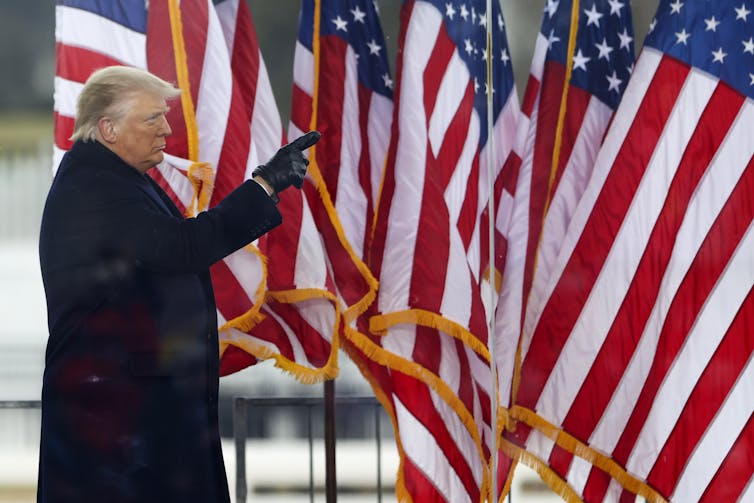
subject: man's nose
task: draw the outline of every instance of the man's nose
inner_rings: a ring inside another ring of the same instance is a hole
[[[169,136],[172,132],[172,130],[166,117],[164,116],[163,115],[160,130],[160,135],[163,136]]]

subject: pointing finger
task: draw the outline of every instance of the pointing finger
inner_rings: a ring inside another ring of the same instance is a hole
[[[314,145],[320,139],[321,135],[318,131],[311,131],[306,134],[298,138],[289,144],[302,151]]]

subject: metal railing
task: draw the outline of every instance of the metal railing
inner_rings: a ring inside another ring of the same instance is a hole
[[[246,446],[249,409],[264,407],[302,407],[306,409],[309,465],[309,489],[310,501],[314,502],[315,489],[314,484],[314,434],[312,426],[314,409],[323,409],[323,413],[327,414],[326,399],[322,397],[277,398],[273,397],[261,398],[235,397],[234,401],[233,414],[233,428],[236,458],[236,503],[243,503],[247,502],[248,488],[246,473]],[[335,405],[348,406],[364,406],[373,408],[375,416],[375,437],[377,464],[376,475],[376,485],[377,501],[382,502],[382,474],[381,467],[382,455],[380,417],[382,410],[381,404],[373,397],[336,396],[334,399]],[[332,442],[325,442],[325,449],[333,452],[325,453],[328,459],[326,472],[327,484],[334,491],[335,478],[334,467],[334,438]],[[333,421],[325,421],[325,429],[332,425]]]

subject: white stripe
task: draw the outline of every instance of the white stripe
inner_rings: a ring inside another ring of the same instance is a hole
[[[83,88],[83,84],[55,76],[54,81],[54,109],[60,114],[67,117],[76,118],[76,107],[78,98]]]
[[[237,23],[238,10],[239,6],[239,0],[225,0],[214,6],[218,18],[220,22],[228,51],[232,58],[235,36],[235,31]]]
[[[334,305],[328,299],[322,298],[314,298],[309,300],[297,302],[293,304],[301,316],[319,335],[325,341],[332,343],[332,338],[337,328],[335,325],[336,313]],[[297,344],[302,343],[302,340],[296,332],[291,332],[289,337],[296,340]],[[297,357],[296,362],[308,360],[301,360]]]
[[[633,121],[624,119],[635,117],[663,55],[650,47],[645,47],[637,63],[605,141],[598,155],[590,181],[575,211],[568,228],[556,263],[552,270],[549,283],[544,290],[543,299],[549,298],[582,233],[583,229],[600,192]],[[523,334],[526,341],[539,320],[541,312],[525,320]]]
[[[478,115],[475,110],[471,113],[471,118],[465,138],[462,151],[458,158],[457,162],[447,187],[443,195],[448,208],[451,231],[456,232],[458,220],[465,201],[473,162],[478,150],[480,134],[480,123]],[[486,200],[487,192],[486,188],[484,193],[479,195]]]
[[[615,479],[611,479],[606,492],[605,496],[603,500],[604,503],[613,503],[619,501],[624,489]],[[636,501],[644,501],[646,500],[636,498]]]
[[[411,413],[409,409],[394,395],[395,411],[402,444],[405,454],[427,477],[444,497],[446,501],[459,502],[470,502],[471,500],[462,482],[433,436]]]
[[[666,198],[670,186],[688,143],[696,128],[698,118],[703,112],[717,84],[712,78],[699,72],[692,72],[665,125],[665,129],[646,169],[614,242],[579,317],[561,351],[538,401],[537,410],[556,424],[561,424],[569,410],[596,357],[634,279],[634,275]]]
[[[351,45],[347,45],[345,63],[345,78],[343,94],[343,104],[341,122],[340,165],[338,171],[337,193],[332,195],[335,199],[335,207],[346,238],[350,243],[354,252],[357,257],[363,257],[363,246],[366,229],[367,196],[363,191],[359,179],[359,160],[362,149],[360,123],[359,125],[360,108],[358,92],[358,72],[356,56]]]
[[[589,477],[592,465],[587,461],[580,457],[574,455],[572,458],[571,464],[568,471],[566,479],[573,489],[578,495],[583,496],[583,492]]]
[[[645,478],[654,465],[657,454],[673,431],[683,409],[700,377],[739,311],[754,282],[754,269],[751,258],[754,254],[754,231],[750,228],[717,284],[705,303],[685,341],[684,346],[676,358],[654,400],[652,408],[627,463],[628,468]],[[749,400],[749,405],[736,410],[745,421],[752,412],[751,405],[754,401]],[[692,478],[698,479],[701,471],[691,470]],[[748,388],[752,387],[753,372],[749,377],[749,384],[743,383]],[[708,457],[702,456],[710,466],[716,467]],[[718,416],[712,427],[721,421]],[[696,452],[689,465],[698,457]]]
[[[736,120],[737,126],[733,127],[708,169],[687,209],[686,216],[677,234],[671,257],[660,287],[658,297],[635,352],[608,406],[589,442],[608,453],[613,450],[638,398],[654,357],[658,338],[671,303],[695,256],[691,251],[698,250],[750,158],[754,155],[754,142],[750,137],[752,130],[746,125],[754,122],[754,107],[747,102]]]
[[[455,227],[450,226],[448,259],[445,274],[445,280],[440,312],[443,316],[467,328],[471,315],[473,294],[479,294],[473,291],[472,278],[467,262],[462,240]],[[486,334],[477,334],[480,340],[486,340]]]
[[[531,76],[541,83],[543,75],[545,62],[549,44],[548,45],[548,40],[540,31],[537,34],[530,72],[530,76]],[[558,43],[567,43],[567,41],[561,41]]]
[[[314,95],[313,79],[314,71],[314,60],[313,53],[297,40],[295,48],[293,75],[293,83],[310,96]]]
[[[191,163],[188,161],[165,153],[163,162],[156,167],[185,208],[189,208],[194,194],[194,190],[186,175],[187,170]]]
[[[224,262],[235,278],[251,302],[249,303],[254,304],[256,300],[256,293],[263,279],[262,265],[257,255],[249,250],[242,248],[224,258]]]
[[[283,330],[290,345],[293,356],[293,361],[300,365],[311,367],[308,361],[305,349],[302,345],[301,341],[297,335],[288,324],[285,319],[278,314],[265,303],[262,306],[263,313],[273,318],[280,326]],[[275,353],[280,354],[281,352],[279,347],[268,340],[263,340],[257,339],[258,342],[262,342],[266,346],[272,346]]]
[[[402,311],[408,308],[413,261],[424,183],[426,160],[426,146],[425,113],[423,105],[423,73],[433,48],[425,41],[435,37],[443,22],[442,17],[435,7],[424,3],[416,3],[407,27],[402,64],[401,100],[408,105],[402,107],[399,116],[399,127],[402,132],[398,141],[395,164],[395,189],[391,208],[381,208],[390,214],[385,242],[381,278],[381,287],[378,294],[378,309],[382,312]]]
[[[226,128],[231,105],[233,80],[230,71],[230,60],[219,20],[210,0],[209,1],[207,36],[203,65],[196,106],[196,116],[199,138],[199,160],[210,163],[215,170],[219,168],[218,164],[225,139]]]
[[[457,112],[460,105],[463,101],[469,82],[469,75],[467,66],[460,57],[456,48],[453,53],[443,74],[434,103],[432,114],[429,119],[428,135],[433,154],[437,156],[450,125]]]
[[[743,503],[750,502],[754,501],[754,475],[749,481],[746,487],[742,493],[739,497],[737,501],[739,503]]]
[[[389,145],[392,119],[393,101],[377,93],[371,93],[367,131],[368,144],[371,166],[371,172],[372,198],[373,208],[376,208],[383,177],[387,153]]]
[[[87,49],[107,56],[128,65],[143,68],[147,68],[146,53],[146,35],[132,30],[122,25],[94,13],[71,7],[57,5],[55,9],[56,17],[55,40],[70,46]]]
[[[569,222],[590,178],[600,145],[612,113],[611,109],[595,97],[591,97],[572,151],[551,201],[544,223],[537,256],[532,287],[526,306],[527,317],[541,309],[543,289],[550,276],[550,270],[557,257]]]
[[[455,343],[455,339],[439,331],[439,349],[438,347],[440,358],[438,372],[439,376],[446,385],[457,395],[461,384],[461,378],[459,364],[459,357]]]
[[[671,499],[675,501],[697,501],[701,496],[719,468],[754,411],[754,358],[750,358],[748,363],[710,426],[697,446],[677,484]],[[751,243],[749,243],[748,256],[749,266],[751,263]],[[747,241],[754,241],[754,238],[747,237]],[[748,236],[754,236],[751,228]]]
[[[272,89],[265,62],[260,51],[258,49],[258,59],[259,63],[254,108],[250,126],[251,130],[251,146],[247,163],[246,178],[250,178],[253,170],[258,166],[270,160],[281,145],[283,130],[282,122]]]
[[[52,168],[53,175],[57,170],[64,155],[67,151],[63,150],[53,144]]]
[[[303,194],[296,194],[296,197],[302,197],[303,201],[301,224],[299,231],[298,249],[295,254],[295,267],[294,280],[296,288],[300,289],[309,288],[320,288],[326,284],[327,273],[326,258],[319,236],[317,232],[311,211]]]

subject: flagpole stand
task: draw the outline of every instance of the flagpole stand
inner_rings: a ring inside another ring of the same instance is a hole
[[[335,421],[335,380],[328,380],[324,382],[324,403],[325,431],[326,485],[326,503],[335,503],[337,498],[336,468],[335,449],[336,438]]]

